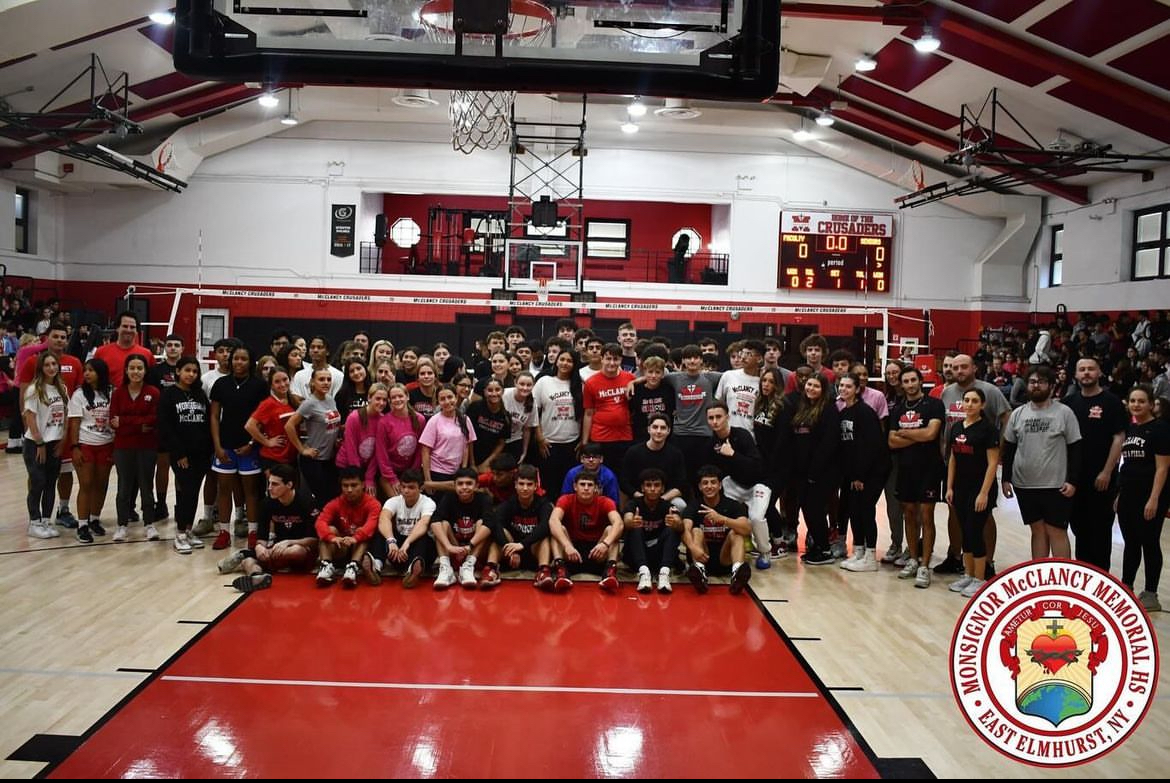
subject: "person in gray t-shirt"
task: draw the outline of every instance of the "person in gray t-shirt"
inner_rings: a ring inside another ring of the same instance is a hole
[[[1026,377],[1029,403],[1013,411],[1003,434],[1003,493],[1006,498],[1017,496],[1022,519],[1031,529],[1031,545],[1033,560],[1048,557],[1071,558],[1071,550],[1067,531],[1076,481],[1080,471],[1080,447],[1081,435],[1078,421],[1072,410],[1051,398],[1056,375],[1050,367],[1040,366],[1031,369]]]

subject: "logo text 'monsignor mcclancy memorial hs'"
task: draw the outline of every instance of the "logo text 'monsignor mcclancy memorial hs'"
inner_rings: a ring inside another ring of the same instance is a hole
[[[1116,748],[1135,731],[1153,700],[1159,669],[1157,641],[1149,619],[1134,597],[1116,578],[1084,564],[1061,560],[1042,560],[1019,565],[990,580],[960,614],[950,648],[950,670],[953,692],[968,723],[992,747],[1017,761],[1040,766],[1068,766],[1088,762]]]

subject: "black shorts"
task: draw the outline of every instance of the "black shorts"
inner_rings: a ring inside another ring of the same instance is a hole
[[[575,544],[583,559],[578,563],[574,563],[566,559],[565,563],[567,570],[570,575],[574,575],[580,573],[589,573],[600,577],[605,575],[607,566],[607,561],[597,561],[591,560],[588,556],[589,549],[582,549],[582,545]]]
[[[900,503],[937,503],[943,498],[942,487],[944,472],[942,463],[938,462],[922,470],[902,469],[898,471],[896,487],[896,496]]]
[[[539,565],[534,554],[526,549],[520,555],[520,562],[516,569],[512,569],[508,557],[501,555],[501,569],[506,571],[510,570],[531,571],[538,571]]]
[[[1041,521],[1048,525],[1063,529],[1068,529],[1073,499],[1062,496],[1059,489],[1026,489],[1016,487],[1015,493],[1023,522],[1028,525]]]

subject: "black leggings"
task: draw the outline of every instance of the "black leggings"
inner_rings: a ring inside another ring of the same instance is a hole
[[[962,550],[976,558],[987,557],[986,545],[984,535],[984,529],[994,507],[996,496],[994,491],[990,493],[987,506],[982,512],[975,511],[975,502],[978,492],[964,492],[956,489],[954,496],[954,502],[953,507],[960,524],[962,533]]]
[[[299,461],[300,469],[308,489],[313,496],[316,510],[321,510],[331,500],[339,496],[340,492],[338,481],[337,467],[332,459],[324,460],[319,460],[302,456]]]
[[[553,493],[559,497],[559,491],[566,475],[571,468],[578,463],[576,452],[576,441],[565,443],[549,443],[549,454],[542,461],[539,467],[542,485],[548,493]]]
[[[852,490],[849,482],[843,483],[841,490],[841,516],[848,519],[853,529],[853,538],[854,546],[862,545],[869,549],[877,549],[877,533],[876,508],[878,500],[885,486],[886,474],[882,473],[864,480],[862,490]]]
[[[829,532],[827,516],[827,507],[829,498],[838,485],[838,478],[823,478],[815,482],[810,482],[804,477],[795,477],[789,488],[796,493],[799,508],[803,513],[807,529],[818,552],[828,551],[829,542]]]
[[[177,459],[172,459],[171,467],[175,477],[176,494],[175,519],[177,532],[185,532],[193,526],[200,497],[200,487],[211,463],[211,454],[188,456],[189,468],[179,468]]]
[[[1122,579],[1123,583],[1130,587],[1134,585],[1138,568],[1144,556],[1145,562],[1145,584],[1147,592],[1157,593],[1163,562],[1163,557],[1160,546],[1160,539],[1166,514],[1170,505],[1170,492],[1163,491],[1153,520],[1144,519],[1144,509],[1152,486],[1148,481],[1140,484],[1122,485],[1118,500],[1118,517],[1124,541]]]

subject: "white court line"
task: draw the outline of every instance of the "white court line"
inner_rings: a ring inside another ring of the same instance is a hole
[[[558,693],[706,697],[763,698],[819,698],[820,694],[816,692],[717,691],[697,690],[611,688],[552,686],[494,685],[419,683],[372,683],[366,682],[298,680],[186,676],[166,675],[162,680],[222,684],[293,686],[401,690],[496,692],[543,693]]]

